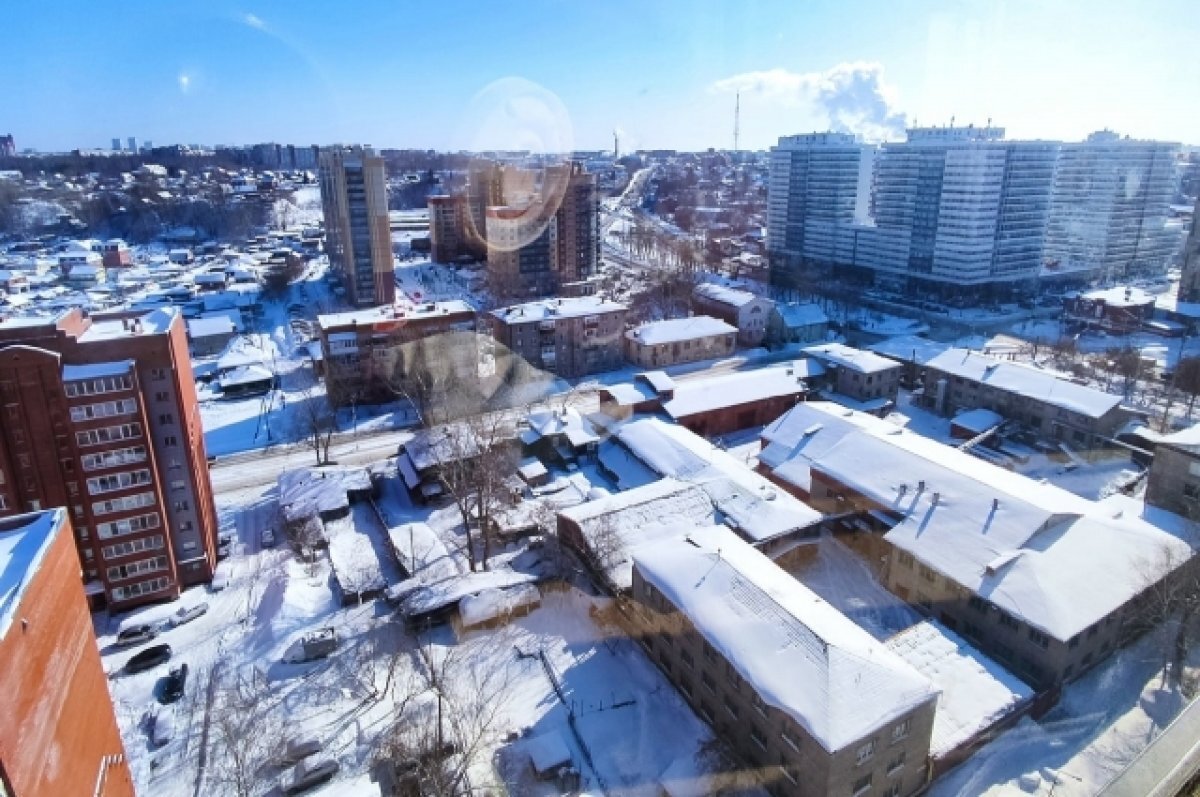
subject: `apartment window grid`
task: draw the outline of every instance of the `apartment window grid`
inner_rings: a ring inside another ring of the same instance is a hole
[[[134,446],[115,450],[85,455],[81,458],[82,466],[85,471],[99,470],[120,465],[137,463],[145,460],[147,454],[145,446]]]
[[[142,431],[140,423],[130,423],[76,432],[76,441],[79,446],[84,447],[110,443],[128,439],[134,439],[142,437]]]
[[[114,566],[107,568],[107,576],[110,581],[116,581],[127,580],[143,574],[167,569],[167,559],[164,555],[121,565]]]
[[[98,537],[103,540],[154,529],[160,527],[161,523],[158,513],[151,513],[120,520],[101,523],[96,526]]]
[[[170,579],[165,577],[159,577],[151,580],[130,585],[113,588],[110,592],[114,601],[120,601],[164,590],[170,586]]]
[[[152,479],[149,469],[140,469],[134,471],[130,471],[89,478],[86,482],[89,495],[96,495],[143,485],[151,483]]]
[[[163,535],[155,535],[150,537],[133,540],[102,547],[101,556],[105,559],[112,559],[145,551],[160,550],[165,546]]]
[[[73,381],[65,383],[64,390],[67,397],[73,397],[97,395],[113,392],[130,391],[133,387],[132,379],[128,376],[118,376],[82,381]]]
[[[123,399],[71,407],[70,416],[72,421],[78,422],[127,414],[133,414],[137,412],[137,402],[132,399]]]
[[[92,506],[94,515],[99,516],[116,512],[131,510],[154,505],[156,500],[153,490],[141,493],[102,501],[94,502]]]

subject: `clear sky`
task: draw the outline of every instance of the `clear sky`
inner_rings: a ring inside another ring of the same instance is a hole
[[[1200,144],[1200,17],[1195,0],[1074,0],[822,2],[815,0],[708,2],[701,0],[525,0],[469,3],[461,0],[402,0],[239,2],[220,0],[45,0],[4,3],[0,66],[0,133],[12,132],[19,148],[107,147],[114,135],[164,143],[370,143],[376,146],[449,149],[515,146],[608,148],[619,129],[623,149],[732,147],[735,94],[741,92],[741,147],[764,148],[783,135],[837,127],[880,140],[908,124],[993,123],[1007,127],[1010,137],[1076,139],[1103,127],[1134,136]]]

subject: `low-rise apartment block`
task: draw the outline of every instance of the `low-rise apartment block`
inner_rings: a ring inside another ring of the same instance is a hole
[[[885,413],[895,406],[903,369],[902,365],[885,357],[837,343],[830,343],[804,348],[805,354],[817,360],[826,368],[824,395],[831,400],[866,412]]]
[[[570,378],[617,369],[623,363],[621,344],[627,310],[625,305],[595,296],[548,299],[503,307],[492,311],[489,317],[494,339],[534,366],[563,377]]]
[[[210,581],[216,562],[217,521],[184,322],[177,310],[170,308],[122,318],[94,320],[75,308],[54,319],[14,319],[0,323],[0,494],[0,517],[55,507],[66,507],[72,519],[83,572],[93,604],[120,610],[142,603],[176,597],[184,586]]]
[[[737,328],[719,319],[708,316],[691,317],[650,322],[625,332],[625,345],[626,357],[632,364],[647,368],[657,368],[696,361],[731,356],[735,349]]]
[[[473,307],[460,300],[423,303],[406,309],[388,306],[355,311],[319,315],[317,320],[328,395],[331,403],[338,407],[353,403],[371,403],[394,400],[398,383],[404,372],[403,347],[411,342],[454,331],[475,331],[477,314]]]
[[[696,528],[683,540],[670,539],[634,550],[632,619],[650,656],[712,729],[760,772],[772,794],[804,797],[835,794],[900,796],[917,793],[928,781],[926,769],[938,692],[925,677],[727,528]]]
[[[1192,520],[1200,520],[1200,424],[1181,431],[1163,436],[1155,447],[1153,460],[1147,480],[1146,502]]]
[[[1121,397],[1072,382],[1057,374],[1024,364],[1001,360],[964,349],[949,349],[927,362],[924,389],[925,399],[935,412],[951,416],[964,409],[986,408],[1045,437],[1084,447],[1095,447],[1101,445],[1131,419],[1131,413],[1121,407]]]

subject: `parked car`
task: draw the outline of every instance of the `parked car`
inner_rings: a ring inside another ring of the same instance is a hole
[[[228,586],[229,576],[227,568],[219,565],[214,571],[209,587],[212,592],[218,592],[224,589]]]
[[[264,548],[273,547],[276,541],[274,529],[270,527],[266,527],[262,529],[260,537],[261,545]]]
[[[162,703],[167,704],[173,703],[177,701],[182,697],[186,684],[188,673],[188,666],[185,661],[179,667],[171,669],[162,690],[160,699]]]
[[[281,790],[284,795],[296,795],[313,788],[331,779],[339,769],[339,763],[332,759],[317,760],[305,759],[296,764],[293,768],[285,777],[281,786]]]
[[[196,619],[206,613],[209,607],[206,602],[202,602],[189,607],[181,607],[171,616],[170,620],[171,626],[178,626]]]
[[[175,715],[173,710],[164,710],[155,715],[154,717],[150,732],[152,744],[156,747],[160,747],[171,741],[174,736],[175,730]]]
[[[224,559],[231,555],[232,551],[233,543],[232,537],[228,535],[222,535],[218,537],[217,555],[219,559]]]
[[[127,647],[143,643],[152,640],[158,635],[159,631],[155,626],[147,624],[140,624],[121,630],[118,634],[115,641],[116,647]]]
[[[169,660],[172,653],[170,646],[166,644],[160,644],[148,648],[131,657],[126,664],[126,671],[132,674],[151,669]]]
[[[306,738],[296,737],[288,740],[276,759],[276,763],[281,766],[291,766],[312,755],[322,751],[322,745],[320,741],[314,738]]]
[[[289,650],[286,660],[292,663],[299,663],[327,657],[336,649],[338,642],[336,630],[330,626],[306,634]]]

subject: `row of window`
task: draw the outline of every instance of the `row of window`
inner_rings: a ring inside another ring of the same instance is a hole
[[[140,423],[130,423],[76,432],[76,439],[79,446],[86,447],[142,437],[142,431]]]
[[[141,469],[133,471],[128,471],[89,478],[85,481],[90,495],[96,495],[143,485],[150,484],[152,480],[150,469]]]
[[[126,586],[116,587],[111,590],[111,596],[114,601],[121,601],[142,595],[149,594],[166,589],[171,583],[168,577],[159,577],[151,580]]]
[[[134,414],[137,410],[137,402],[133,399],[123,399],[115,401],[110,401],[93,404],[71,407],[70,416],[72,421],[77,422],[99,418],[111,417],[126,414]]]
[[[109,581],[126,580],[145,573],[155,572],[167,569],[167,557],[161,556],[120,565],[107,568],[107,576]]]
[[[108,539],[158,528],[161,520],[156,512],[116,521],[101,523],[97,525],[97,534],[100,539]]]
[[[164,547],[164,537],[160,535],[155,535],[150,537],[137,539],[105,546],[101,550],[102,559],[111,559],[144,551],[159,550]]]
[[[74,381],[65,383],[64,388],[65,394],[70,397],[97,395],[112,392],[132,390],[132,378],[127,375],[117,376],[81,381]]]
[[[126,464],[141,462],[146,459],[147,454],[145,446],[135,446],[98,453],[84,455],[81,460],[84,471],[98,470]]]
[[[94,502],[92,506],[93,514],[97,516],[152,506],[156,503],[154,491],[145,492],[102,501]]]

